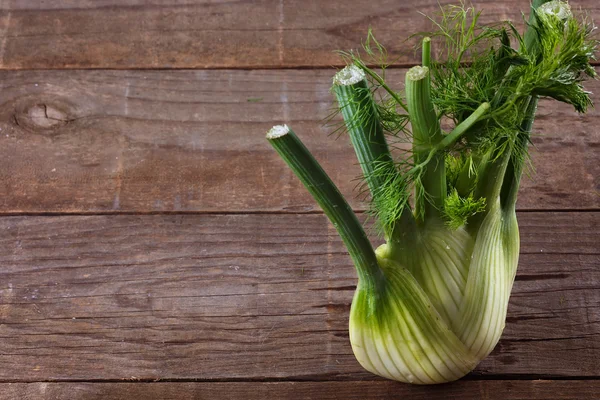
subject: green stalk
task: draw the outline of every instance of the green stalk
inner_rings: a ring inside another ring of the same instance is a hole
[[[536,18],[535,11],[541,6],[546,3],[547,3],[553,0],[533,0],[531,5],[531,9],[528,22],[528,27],[526,30],[524,37],[524,42],[525,46],[529,53],[533,55],[539,52],[539,39],[537,31],[531,27],[536,25]]]
[[[267,139],[312,195],[337,230],[347,248],[356,268],[361,283],[365,289],[375,291],[382,285],[384,277],[376,258],[375,253],[365,232],[352,209],[326,173],[304,145],[291,129],[284,125],[273,127],[266,135]]]
[[[427,37],[425,37],[422,42],[422,65],[426,67],[430,68],[431,64],[431,38]]]
[[[486,102],[481,104],[472,114],[458,125],[447,135],[441,140],[437,147],[440,149],[444,149],[449,147],[462,137],[463,134],[467,132],[470,128],[484,116],[490,108],[490,104]]]
[[[512,157],[509,162],[500,195],[503,208],[513,210],[516,205],[517,196],[523,170],[524,157]],[[516,149],[522,149],[524,154],[528,144],[539,100],[539,97],[535,96],[529,99],[524,119],[521,125],[521,131],[518,136],[515,145]],[[532,26],[536,24],[536,15],[534,11],[544,4],[552,0],[534,0],[531,6],[531,10],[528,23],[529,25],[525,33],[524,41],[525,47],[528,53],[535,56],[539,51],[539,38],[537,32]]]
[[[503,184],[506,171],[508,165],[511,157],[510,145],[506,143],[507,148],[505,148],[498,154],[492,155],[496,160],[490,161],[486,169],[480,177],[479,192],[477,197],[485,197],[489,208],[500,195]]]
[[[440,125],[430,95],[429,67],[417,66],[410,69],[406,75],[406,95],[413,135],[413,154],[416,166],[424,162],[430,157],[430,152],[443,138]],[[423,222],[424,218],[441,217],[447,190],[446,185],[444,154],[438,151],[424,168],[421,181],[416,183],[416,192],[425,192],[426,199],[417,199],[415,212],[419,220]],[[420,203],[424,203],[425,208],[421,209]]]
[[[495,153],[482,157],[482,163],[486,165],[485,169],[479,173],[478,180],[478,184],[475,190],[474,197],[477,198],[484,197],[486,201],[486,211],[473,216],[467,225],[467,231],[476,234],[489,213],[494,211],[497,207],[499,203],[499,198],[506,174],[507,167],[511,158],[511,149],[507,139],[506,143],[495,150]]]
[[[372,97],[367,82],[364,78],[364,72],[356,66],[348,66],[335,75],[333,88],[337,98],[341,112],[346,123],[351,142],[354,148],[372,196],[383,183],[381,174],[375,174],[376,163],[384,163],[392,161],[388,146],[384,136],[383,129],[378,117]]]
[[[404,111],[409,112],[406,106],[399,95],[387,85],[382,77],[374,71],[367,67],[365,64],[358,60],[355,60],[355,63],[358,68],[361,68],[364,73],[369,75],[377,84],[387,92]]]
[[[391,177],[398,173],[395,168],[369,87],[362,69],[352,65],[345,68],[335,75],[333,89],[335,93],[354,149],[376,207],[378,206],[378,193],[386,184]],[[402,231],[411,225],[412,216],[407,207],[398,222],[394,226],[393,230],[384,232],[387,238],[399,237]],[[382,168],[388,169],[382,174]]]
[[[503,183],[500,195],[501,204],[504,209],[514,210],[516,205],[518,191],[523,171],[523,165],[525,161],[525,157],[519,157],[513,156],[508,164]],[[518,136],[515,144],[515,148],[525,154],[528,145],[538,103],[538,97],[533,97],[530,101],[527,109],[525,118],[522,123],[521,127],[521,131]]]
[[[481,177],[480,182],[488,182],[486,186],[478,188],[480,194],[485,195],[488,205],[499,196],[501,206],[507,211],[514,211],[523,168],[524,158],[514,152],[526,149],[529,139],[539,99],[537,96],[532,96],[523,104],[526,109],[525,116],[515,143],[509,149],[505,149],[505,153],[490,165],[485,174]],[[528,26],[524,36],[524,44],[527,52],[535,58],[539,50],[539,38],[535,26],[537,22],[535,10],[552,0],[533,0],[529,17]]]

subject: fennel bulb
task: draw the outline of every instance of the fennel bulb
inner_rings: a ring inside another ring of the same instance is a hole
[[[333,89],[349,135],[372,197],[371,213],[386,242],[374,250],[355,214],[330,179],[288,126],[276,126],[266,134],[269,141],[310,191],[339,232],[356,267],[359,279],[350,314],[350,340],[355,356],[364,368],[386,378],[417,384],[433,384],[457,380],[468,373],[495,348],[504,328],[509,298],[517,268],[519,253],[519,234],[515,208],[519,184],[527,158],[527,149],[539,97],[551,98],[570,104],[581,113],[592,103],[581,84],[585,76],[596,77],[592,64],[597,43],[590,38],[592,26],[575,18],[566,2],[535,0],[526,33],[521,36],[509,22],[484,28],[477,24],[480,13],[458,6],[444,7],[438,30],[422,41],[422,65],[411,68],[406,75],[404,95],[391,89],[382,74],[370,69],[357,53],[344,53],[349,65],[334,76]],[[387,144],[410,136],[413,148],[403,160],[394,160]],[[365,48],[367,55],[381,60],[386,52],[370,33]],[[440,40],[445,60],[437,61],[431,58],[431,41]],[[452,121],[454,128],[448,133],[441,128],[443,118]],[[374,91],[386,93],[387,97],[375,102]]]

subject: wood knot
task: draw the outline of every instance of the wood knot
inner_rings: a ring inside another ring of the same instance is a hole
[[[29,99],[29,101],[18,101],[14,108],[13,121],[17,126],[21,127],[33,132],[51,134],[56,132],[75,119],[70,117],[72,108],[71,104],[58,100],[48,101],[44,101]]]

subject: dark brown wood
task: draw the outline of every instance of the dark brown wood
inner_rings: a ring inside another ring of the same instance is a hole
[[[225,383],[187,382],[174,383],[168,382],[142,383],[129,382],[115,383],[60,383],[0,384],[0,400],[65,400],[69,399],[102,400],[142,399],[147,400],[223,400],[244,399],[248,400],[281,399],[357,400],[370,399],[378,399],[445,400],[449,399],[478,400],[500,399],[507,400],[595,400],[600,390],[600,381],[550,381],[546,380],[524,381],[508,380],[504,381],[462,381],[450,384],[435,386],[411,386],[388,381],[346,382],[229,382]]]
[[[388,47],[390,58],[398,64],[414,63],[416,59],[413,47],[415,40],[404,42],[409,35],[431,29],[431,25],[419,12],[430,14],[439,11],[438,4],[456,4],[455,0],[396,1],[392,0],[365,1],[357,0],[339,0],[331,1],[311,0],[208,1],[204,0],[147,2],[140,0],[89,2],[20,0],[4,2],[0,10],[0,69],[93,68],[260,68],[340,65],[340,58],[334,51],[360,48],[370,27],[374,29],[379,40]],[[521,10],[528,13],[530,1],[512,0],[503,1],[475,0],[474,4],[484,12],[482,22],[486,23],[509,19],[522,26]],[[575,5],[589,11],[592,18],[598,20],[600,13],[595,0],[578,0]]]
[[[0,213],[71,212],[75,213],[193,211],[231,212],[276,211],[298,212],[319,210],[311,197],[264,139],[264,132],[275,123],[288,122],[321,162],[356,209],[364,209],[366,205],[355,197],[359,166],[345,136],[337,140],[327,134],[334,130],[321,125],[331,109],[332,96],[329,91],[333,69],[320,70],[216,71],[48,71],[0,72]],[[520,209],[600,209],[600,129],[600,112],[593,109],[587,115],[579,116],[566,105],[555,102],[543,101],[535,127],[533,162],[537,170],[532,179],[524,178],[518,205]],[[390,82],[402,82],[404,70],[389,71]],[[589,90],[600,93],[600,82],[589,82]]]
[[[0,217],[0,382],[25,382],[55,380],[160,379],[242,380],[255,379],[352,380],[375,379],[358,365],[350,349],[347,327],[349,306],[356,282],[355,272],[335,231],[322,214],[260,215],[134,215],[30,217]],[[592,377],[600,375],[600,268],[599,238],[600,212],[531,213],[519,213],[522,240],[522,253],[505,331],[499,346],[472,374],[485,377]]]
[[[586,400],[600,398],[600,214],[600,113],[594,110],[582,117],[558,103],[542,102],[535,128],[533,160],[537,173],[523,182],[518,205],[520,212],[521,256],[504,334],[496,350],[467,378],[449,385],[421,387],[388,382],[364,371],[352,356],[347,333],[348,311],[357,277],[337,234],[308,194],[263,138],[272,124],[289,123],[322,163],[356,210],[364,210],[367,204],[353,195],[360,171],[345,137],[334,142],[322,124],[333,103],[329,88],[334,68],[343,64],[334,51],[359,48],[370,26],[400,68],[419,62],[407,35],[430,28],[418,11],[430,13],[455,0],[285,0],[187,1],[99,0],[94,2],[10,0],[0,3],[0,400],[67,399],[416,399]],[[529,0],[474,0],[485,22],[510,19],[522,28],[521,11],[528,11]],[[597,0],[574,0],[571,5],[588,10],[592,19],[600,20]],[[391,86],[400,88],[404,69],[389,70]],[[592,82],[587,88],[600,93],[600,83]]]

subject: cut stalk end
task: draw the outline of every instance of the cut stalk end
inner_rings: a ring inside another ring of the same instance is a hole
[[[567,2],[559,0],[553,0],[538,7],[537,12],[542,14],[551,15],[561,20],[565,20],[572,17],[571,7]]]
[[[406,77],[408,80],[415,81],[419,81],[425,79],[429,74],[429,68],[425,66],[416,66],[414,67],[413,67],[407,72]]]
[[[362,69],[354,65],[347,66],[337,73],[335,75],[333,79],[333,84],[339,86],[348,86],[353,85],[365,79],[366,75]]]
[[[268,139],[276,139],[286,135],[290,132],[290,130],[288,126],[284,124],[285,125],[276,125],[274,126],[267,132],[266,137]]]

